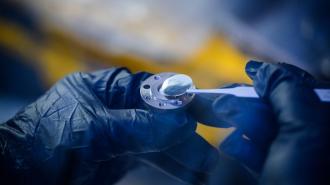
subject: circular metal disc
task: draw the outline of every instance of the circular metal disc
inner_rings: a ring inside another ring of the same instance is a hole
[[[144,102],[153,107],[159,109],[167,110],[172,109],[178,109],[183,107],[190,103],[194,96],[194,94],[189,94],[185,93],[178,96],[167,96],[160,92],[160,88],[161,88],[164,81],[169,78],[175,75],[177,75],[177,73],[173,73],[170,72],[166,73],[162,73],[156,74],[151,76],[142,83],[140,89],[140,95]]]

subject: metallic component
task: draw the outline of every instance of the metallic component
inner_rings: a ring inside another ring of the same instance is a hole
[[[255,91],[253,87],[236,87],[232,88],[214,89],[195,89],[194,86],[192,79],[188,76],[183,74],[175,74],[164,81],[160,89],[160,92],[165,95],[170,96],[177,96],[182,95],[186,93],[197,94],[231,94],[240,97],[257,98],[259,97]]]
[[[176,73],[162,73],[151,76],[142,83],[140,89],[140,94],[144,102],[150,106],[159,109],[167,110],[174,109],[179,109],[184,107],[191,102],[194,96],[193,94],[189,94],[184,92],[183,94],[167,94],[164,92],[168,92],[165,87],[169,85],[174,84],[172,80],[171,79],[171,77],[177,75]],[[184,84],[180,84],[183,85],[184,87]]]
[[[254,88],[249,86],[237,86],[239,87],[228,88],[210,89],[187,89],[186,91],[187,93],[202,94],[230,94],[238,97],[253,98],[259,98],[259,97]]]
[[[189,76],[182,74],[175,74],[164,81],[160,89],[160,93],[164,95],[171,96],[179,96],[187,93],[194,94],[231,94],[240,97],[257,98],[259,97],[255,91],[253,87],[246,87],[246,86],[230,88],[216,89],[195,89],[195,87],[192,80]]]
[[[210,89],[192,89],[194,88],[188,89],[187,88],[186,93],[201,94],[230,94],[238,97],[249,98],[259,98],[259,96],[255,90],[254,87],[246,86],[239,86],[237,87],[230,88]],[[322,102],[330,102],[330,89],[314,89],[314,91]]]
[[[188,89],[193,87],[193,83],[192,79],[188,76],[183,74],[176,74],[166,79],[163,83],[160,89],[160,93],[161,93],[166,96],[179,96],[185,94],[187,90]]]
[[[326,102],[330,102],[330,89],[314,89],[315,93],[317,94],[321,101]]]
[[[194,86],[192,79],[189,76],[181,74],[177,74],[173,76],[164,81],[164,82],[161,88],[161,92],[164,94],[171,95],[182,95],[186,93],[191,94],[230,94],[238,97],[251,98],[259,98],[259,97],[255,90],[252,86],[241,86],[230,88],[208,89],[195,89]],[[330,89],[314,89],[315,93],[317,94],[321,101],[326,102],[330,102]]]
[[[251,98],[260,98],[256,92],[253,87],[247,86],[240,86],[231,88],[209,89],[196,89],[191,78],[187,75],[172,73],[159,73],[161,74],[154,75],[150,77],[145,81],[144,81],[140,90],[141,95],[143,100],[148,104],[153,107],[160,109],[175,109],[183,107],[189,103],[193,98],[194,94],[230,94],[238,97]],[[326,102],[330,102],[330,89],[314,89],[315,93],[317,94],[321,101]]]

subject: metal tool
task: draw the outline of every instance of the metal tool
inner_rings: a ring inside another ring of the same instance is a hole
[[[255,98],[259,98],[258,94],[256,92],[252,86],[242,86],[230,88],[208,89],[195,89],[194,86],[192,79],[189,76],[181,74],[177,74],[172,76],[166,80],[164,81],[163,85],[160,90],[161,90],[161,93],[173,96],[180,95],[181,95],[185,93],[202,94],[229,94],[234,95],[238,97]],[[330,102],[330,89],[314,89],[315,93],[317,94],[321,101],[326,102]]]
[[[191,78],[188,76],[183,74],[169,73],[159,73],[161,74],[154,75],[148,78],[142,85],[140,91],[142,99],[149,105],[156,108],[161,109],[174,109],[181,108],[185,106],[193,100],[194,94],[230,94],[238,97],[253,98],[260,98],[256,92],[253,87],[246,86],[242,86],[230,88],[210,89],[196,89]],[[317,94],[321,101],[326,102],[330,102],[330,89],[314,89],[315,93]]]
[[[186,91],[187,93],[202,94],[230,94],[238,97],[255,98],[260,98],[253,87],[245,86],[241,86],[243,87],[224,88],[220,89],[189,89]],[[330,89],[314,89],[315,92],[318,96],[322,102],[330,102]]]

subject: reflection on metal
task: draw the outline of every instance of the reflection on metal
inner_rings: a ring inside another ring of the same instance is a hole
[[[253,87],[239,87],[214,89],[195,89],[195,85],[194,85],[192,80],[189,76],[182,74],[176,74],[164,80],[164,81],[160,88],[160,93],[166,96],[180,96],[186,94],[230,94],[238,97],[257,98],[259,97],[255,91]]]
[[[158,109],[167,110],[176,109],[180,109],[184,107],[188,104],[190,103],[194,96],[193,94],[189,94],[185,93],[181,95],[173,96],[161,93],[160,90],[161,89],[164,82],[165,81],[175,75],[177,74],[175,73],[161,73],[152,76],[145,80],[141,85],[140,89],[140,93],[141,97],[145,103],[154,108]]]
[[[186,93],[203,94],[230,94],[238,97],[249,98],[259,98],[259,97],[254,88],[255,87],[249,86],[241,86],[237,87],[230,88],[214,89],[187,89]],[[330,89],[314,89],[314,91],[319,98],[321,102],[330,102]]]
[[[260,98],[252,86],[241,86],[229,88],[209,89],[196,89],[191,78],[188,76],[183,74],[169,73],[162,73],[153,76],[145,81],[141,88],[141,94],[143,99],[150,105],[157,108],[162,109],[171,109],[180,108],[185,105],[189,103],[192,99],[194,94],[228,94],[233,95],[238,97],[249,98]],[[324,102],[330,102],[330,89],[313,89],[320,100]]]
[[[163,83],[160,89],[160,93],[166,96],[179,96],[185,94],[187,90],[188,89],[193,87],[193,83],[192,79],[188,76],[183,74],[176,74],[166,79]]]

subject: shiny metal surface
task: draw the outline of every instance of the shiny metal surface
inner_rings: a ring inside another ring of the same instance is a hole
[[[159,109],[167,110],[170,109],[179,109],[184,107],[188,104],[190,103],[194,96],[193,94],[183,93],[185,94],[175,95],[170,95],[162,93],[160,91],[164,82],[168,79],[177,74],[169,72],[170,73],[160,73],[152,76],[145,80],[141,85],[140,89],[140,93],[141,97],[145,103],[152,107]]]
[[[251,98],[259,98],[257,93],[252,86],[241,86],[229,88],[209,89],[195,89],[192,79],[188,76],[183,74],[166,73],[162,79],[160,79],[157,90],[156,88],[153,93],[158,97],[159,93],[162,97],[161,98],[194,96],[191,94],[230,94],[238,97]],[[330,89],[314,89],[315,93],[317,94],[321,101],[326,102],[330,102]],[[181,100],[177,100],[176,105],[178,101],[181,103]],[[171,100],[174,101],[176,100]]]
[[[176,74],[166,79],[163,83],[159,91],[164,95],[167,96],[179,96],[185,94],[187,90],[188,89],[192,88],[194,86],[193,83],[192,79],[188,76],[183,74]]]

